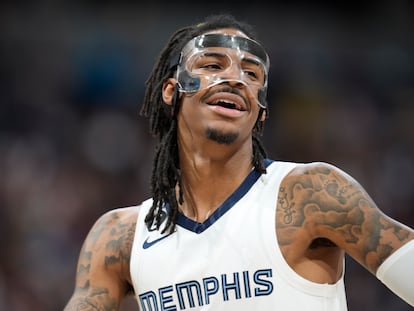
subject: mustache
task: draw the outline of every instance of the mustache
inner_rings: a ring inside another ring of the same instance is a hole
[[[217,93],[221,93],[225,92],[234,94],[240,96],[248,107],[250,107],[250,103],[248,99],[242,94],[238,88],[230,86],[231,85],[224,85],[216,89],[212,89],[207,92],[201,99],[204,101],[206,101],[209,99],[208,98]]]

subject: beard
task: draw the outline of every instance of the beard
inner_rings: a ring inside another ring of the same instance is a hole
[[[237,137],[238,139],[239,134],[234,132],[232,133],[225,133],[219,130],[215,129],[208,128],[206,131],[206,137],[211,140],[221,144],[229,145],[236,141]]]

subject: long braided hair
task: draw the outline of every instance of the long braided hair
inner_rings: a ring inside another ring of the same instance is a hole
[[[162,233],[169,229],[171,233],[175,228],[178,212],[178,205],[183,203],[177,139],[177,120],[175,116],[179,109],[178,96],[178,89],[176,89],[172,107],[164,103],[162,96],[163,83],[175,74],[176,66],[173,62],[179,55],[185,44],[193,38],[206,32],[217,29],[228,28],[240,30],[253,40],[255,35],[251,26],[245,23],[237,21],[233,16],[225,14],[208,16],[203,23],[182,28],[175,32],[170,38],[169,42],[161,52],[159,58],[146,82],[146,90],[141,111],[141,115],[149,117],[150,133],[159,139],[156,147],[151,179],[151,188],[153,200],[153,204],[145,219],[146,224],[149,229],[154,227],[158,230],[165,217],[169,217]],[[267,109],[261,108],[258,119],[253,130],[253,149],[252,164],[260,173],[267,173],[263,161],[267,154],[260,140],[264,123],[261,119],[263,113],[267,113]],[[168,216],[160,208],[166,204],[170,205]],[[177,199],[176,188],[178,183],[179,194]]]

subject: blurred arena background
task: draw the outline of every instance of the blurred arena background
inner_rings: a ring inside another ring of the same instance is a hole
[[[134,205],[148,197],[153,143],[148,133],[148,121],[138,115],[145,82],[160,49],[174,30],[212,13],[228,12],[254,25],[271,58],[270,88],[269,92],[270,116],[267,120],[264,139],[270,156],[275,159],[301,161],[326,161],[341,167],[359,180],[385,213],[414,227],[414,1],[375,1],[345,2],[279,1],[240,3],[236,1],[169,1],[30,1],[3,1],[0,7],[0,311],[61,311],[73,290],[77,258],[82,242],[93,223],[101,214],[116,207]],[[372,275],[348,258],[346,269],[346,281],[349,309],[369,311],[408,310],[408,306],[393,295]],[[135,310],[132,300],[127,300],[121,310]]]

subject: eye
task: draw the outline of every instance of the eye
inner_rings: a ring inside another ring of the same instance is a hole
[[[254,71],[250,70],[244,70],[244,73],[255,80],[259,79],[258,78],[258,74]]]
[[[243,59],[242,66],[244,75],[252,82],[255,83],[263,83],[265,79],[265,70],[261,62],[255,59],[255,58],[245,57],[247,58]]]
[[[223,67],[219,64],[215,63],[207,63],[209,64],[205,64],[201,67],[203,68],[211,71],[216,71],[221,69]]]
[[[263,70],[259,67],[255,66],[245,66],[247,67],[243,69],[243,73],[245,77],[245,78],[251,80],[249,81],[256,84],[260,84],[264,83],[265,79],[265,75]]]
[[[214,52],[207,52],[199,54],[195,57],[193,61],[191,61],[189,67],[192,72],[207,73],[214,72],[222,70],[228,66],[229,61],[226,55],[220,53]]]

